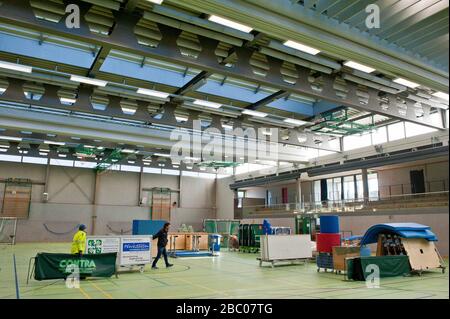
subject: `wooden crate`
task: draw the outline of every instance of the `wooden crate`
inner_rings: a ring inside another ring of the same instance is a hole
[[[333,265],[335,270],[345,271],[346,269],[346,264],[345,259],[347,258],[356,257],[360,256],[360,247],[335,246],[332,248],[333,254]]]

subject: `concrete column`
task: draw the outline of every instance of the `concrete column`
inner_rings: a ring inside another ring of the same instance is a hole
[[[178,208],[180,208],[182,204],[181,202],[182,192],[182,173],[180,169],[180,174],[178,178],[178,189],[179,193],[177,194],[179,194],[178,203]]]
[[[93,208],[92,216],[91,235],[95,235],[96,228],[97,214],[97,213],[98,193],[100,185],[100,175],[96,170],[95,174],[94,189],[92,204]]]
[[[144,174],[141,167],[141,170],[139,174],[138,187],[138,206],[142,206],[143,204],[142,188],[143,182],[143,176]]]
[[[301,183],[301,179],[299,178],[296,179],[297,183],[297,205],[300,210],[302,207],[303,201],[302,196]]]
[[[50,167],[50,161],[48,158],[48,160],[45,171],[44,192],[43,190],[43,201],[44,203],[48,202],[49,197],[48,188],[49,190],[49,185]]]
[[[362,169],[362,176],[363,188],[363,192],[364,202],[366,202],[368,201],[369,193],[368,180],[368,176],[367,169]]]

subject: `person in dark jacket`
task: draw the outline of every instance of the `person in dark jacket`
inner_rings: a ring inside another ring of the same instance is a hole
[[[170,223],[165,223],[162,229],[155,235],[154,234],[153,238],[158,238],[157,245],[158,250],[157,255],[153,262],[152,267],[152,269],[159,269],[156,265],[162,254],[164,256],[164,260],[167,268],[174,266],[168,262],[168,257],[167,255],[166,246],[168,242],[168,234]]]

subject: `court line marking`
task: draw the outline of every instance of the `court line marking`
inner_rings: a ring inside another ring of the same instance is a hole
[[[82,294],[83,294],[86,299],[92,299],[90,295],[83,289],[82,289],[80,285],[79,289]]]
[[[114,299],[111,295],[104,290],[93,282],[89,280],[88,282],[92,285],[98,290],[106,297],[109,299]],[[81,290],[81,287],[80,288]]]

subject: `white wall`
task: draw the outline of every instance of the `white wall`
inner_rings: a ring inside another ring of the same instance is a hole
[[[216,210],[217,208],[216,214],[218,219],[234,219],[234,193],[229,187],[230,184],[234,182],[234,180],[231,176],[227,178],[222,178],[217,180],[216,201]]]
[[[71,239],[74,227],[80,223],[86,224],[88,229],[92,230],[92,214],[97,214],[95,234],[106,234],[116,232],[128,232],[131,228],[132,219],[150,219],[150,206],[139,206],[140,195],[139,188],[139,173],[129,172],[110,171],[100,175],[98,182],[97,205],[93,206],[95,183],[95,174],[93,170],[89,169],[50,166],[49,182],[48,187],[49,199],[47,203],[43,202],[44,185],[32,185],[32,202],[30,208],[29,219],[20,221],[17,234],[17,241],[67,241]],[[181,224],[192,225],[195,230],[202,231],[203,219],[208,218],[216,218],[216,196],[226,195],[221,201],[221,207],[233,205],[233,198],[228,196],[231,191],[227,185],[217,194],[215,180],[181,176],[181,199],[176,192],[174,197],[181,207],[172,208],[171,217],[172,229],[176,230]],[[8,162],[0,162],[0,179],[13,178],[27,178],[36,183],[44,183],[46,165],[12,163]],[[144,173],[141,187],[149,189],[154,187],[169,188],[178,192],[180,184],[180,176],[157,175]],[[0,183],[0,204],[3,198],[4,183]],[[233,209],[222,208],[222,212],[226,212],[233,214]]]

